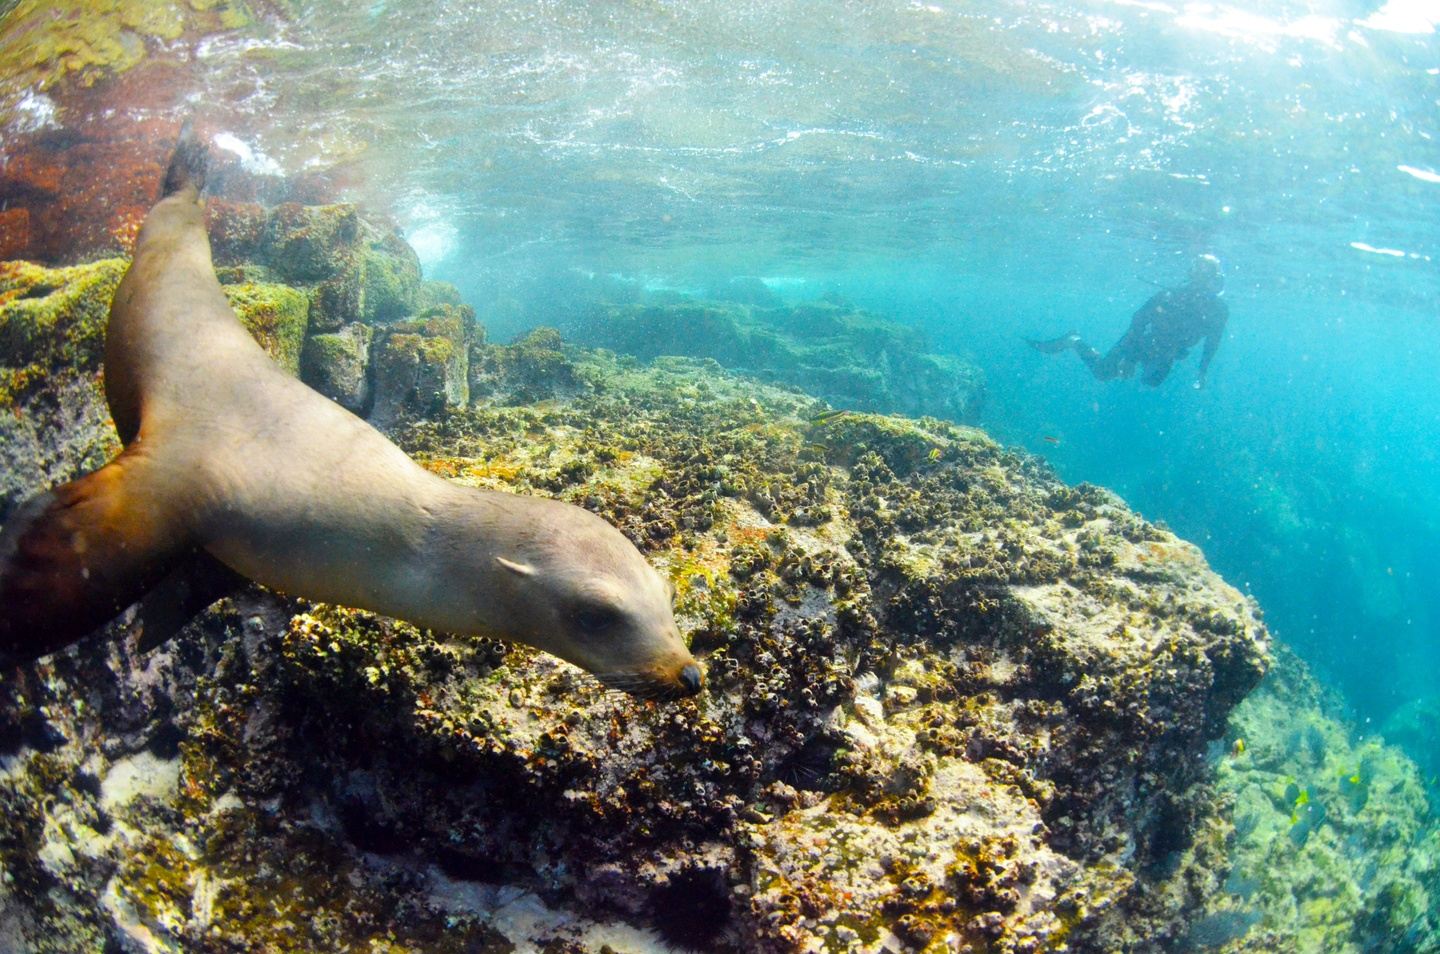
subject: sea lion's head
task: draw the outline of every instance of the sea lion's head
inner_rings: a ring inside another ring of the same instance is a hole
[[[500,602],[506,608],[505,635],[555,655],[589,671],[605,684],[643,698],[670,699],[695,695],[702,687],[701,670],[681,639],[672,611],[673,589],[617,528],[599,517],[573,505],[537,498],[512,498],[526,501],[527,530],[511,536],[495,556]]]

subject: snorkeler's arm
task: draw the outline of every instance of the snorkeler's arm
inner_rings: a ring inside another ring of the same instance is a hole
[[[1204,386],[1209,365],[1220,344],[1228,318],[1228,307],[1224,301],[1216,300],[1211,322],[1211,327],[1205,339],[1205,347],[1200,362],[1196,380],[1194,386],[1198,389]]]

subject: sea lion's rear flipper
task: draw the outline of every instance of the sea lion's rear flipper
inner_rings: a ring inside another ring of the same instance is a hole
[[[167,576],[145,595],[138,608],[137,617],[141,631],[136,650],[145,653],[168,641],[194,617],[218,600],[232,594],[247,583],[246,579],[206,552],[196,551],[181,560]]]
[[[193,187],[197,196],[204,189],[209,157],[205,144],[194,132],[192,122],[187,119],[183,123],[162,184],[161,199],[167,197],[189,187]]]
[[[35,496],[23,504],[0,531],[0,658],[8,662],[37,659],[87,635],[143,596],[195,547],[182,516],[164,505],[168,496],[149,479],[147,461],[129,450],[107,466],[87,476]]]

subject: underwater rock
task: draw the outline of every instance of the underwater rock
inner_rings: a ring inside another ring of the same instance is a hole
[[[387,426],[404,417],[438,415],[447,407],[463,406],[469,401],[469,354],[471,337],[474,326],[473,311],[466,306],[439,305],[416,317],[377,327],[373,348],[374,405],[370,417],[379,426]]]
[[[383,231],[367,225],[362,257],[364,274],[363,319],[368,322],[389,322],[416,312],[420,301],[421,271],[418,255],[394,230]],[[425,307],[434,307],[444,302],[434,301]]]
[[[309,300],[305,294],[284,284],[247,283],[224,285],[223,292],[242,324],[280,366],[293,375],[299,375],[302,349],[305,345],[309,316]]]
[[[392,227],[370,222],[351,204],[308,206],[290,202],[268,210],[255,204],[217,201],[209,203],[207,219],[216,263],[221,268],[244,265],[262,267],[281,281],[310,290],[311,323],[317,332],[332,332],[353,321],[384,323],[415,314],[425,296],[418,257]],[[449,298],[444,289],[429,295]]]
[[[1211,909],[1196,925],[1224,924],[1233,904],[1241,901],[1248,932],[1240,939],[1212,931],[1207,951],[1324,951],[1328,954],[1361,954],[1373,951],[1436,951],[1440,916],[1440,835],[1418,768],[1397,748],[1378,737],[1360,737],[1342,721],[1342,704],[1324,689],[1295,654],[1279,648],[1272,671],[1258,689],[1234,709],[1226,736],[1244,741],[1219,754],[1214,788],[1227,808],[1209,837],[1225,840],[1231,871],[1222,890],[1212,893],[1205,904]]]
[[[1182,937],[1200,912],[1184,885],[1226,879],[1225,857],[1208,838],[1224,824],[1204,751],[1266,667],[1269,640],[1252,604],[1209,571],[1197,550],[1131,513],[1111,493],[1061,484],[1043,463],[955,424],[825,410],[816,399],[729,376],[712,361],[637,361],[565,346],[551,330],[506,347],[472,340],[470,311],[451,305],[372,331],[376,413],[429,469],[459,482],[567,498],[616,522],[675,582],[680,626],[708,668],[708,693],[664,708],[621,697],[554,657],[484,639],[456,639],[352,610],[291,601],[253,586],[212,608],[165,647],[142,659],[125,639],[91,640],[14,674],[1,691],[0,924],[24,951],[340,949],[373,946],[419,951],[528,948],[739,951],[985,949],[1008,952],[1140,950],[1150,937]],[[55,390],[49,376],[16,397],[18,419],[99,394]],[[232,279],[273,277],[273,263],[233,263]],[[68,358],[61,343],[40,341],[27,353],[56,365]],[[468,350],[485,396],[465,404]],[[67,314],[46,325],[60,334],[85,322]],[[1304,850],[1326,839],[1335,811]]]
[[[128,263],[113,259],[70,268],[48,269],[25,262],[0,262],[0,518],[37,488],[62,483],[105,464],[119,447],[99,385],[100,362],[109,303]]]
[[[564,328],[579,343],[605,347],[648,360],[661,355],[679,355],[713,359],[725,367],[769,382],[794,386],[841,408],[934,417],[972,423],[979,419],[985,392],[983,373],[972,363],[958,357],[929,353],[919,331],[841,303],[814,302],[790,306],[683,300],[671,304],[629,303],[599,306]]]
[[[368,372],[374,328],[362,323],[352,323],[338,331],[312,335],[306,341],[301,364],[301,377],[307,384],[352,412],[364,416],[370,404],[371,390]]]
[[[552,329],[539,327],[508,346],[479,343],[472,349],[470,387],[473,400],[500,405],[515,405],[576,396],[588,387],[577,371],[574,361],[566,355],[560,333]]]
[[[754,277],[733,277],[727,280],[714,283],[705,290],[704,297],[713,301],[720,301],[773,308],[783,306],[783,302],[779,295],[762,280]]]

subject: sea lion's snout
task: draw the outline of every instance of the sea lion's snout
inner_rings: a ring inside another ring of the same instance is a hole
[[[655,668],[642,672],[595,672],[596,677],[609,688],[625,692],[640,699],[666,701],[692,697],[700,693],[704,684],[702,669],[692,659],[677,668]]]

